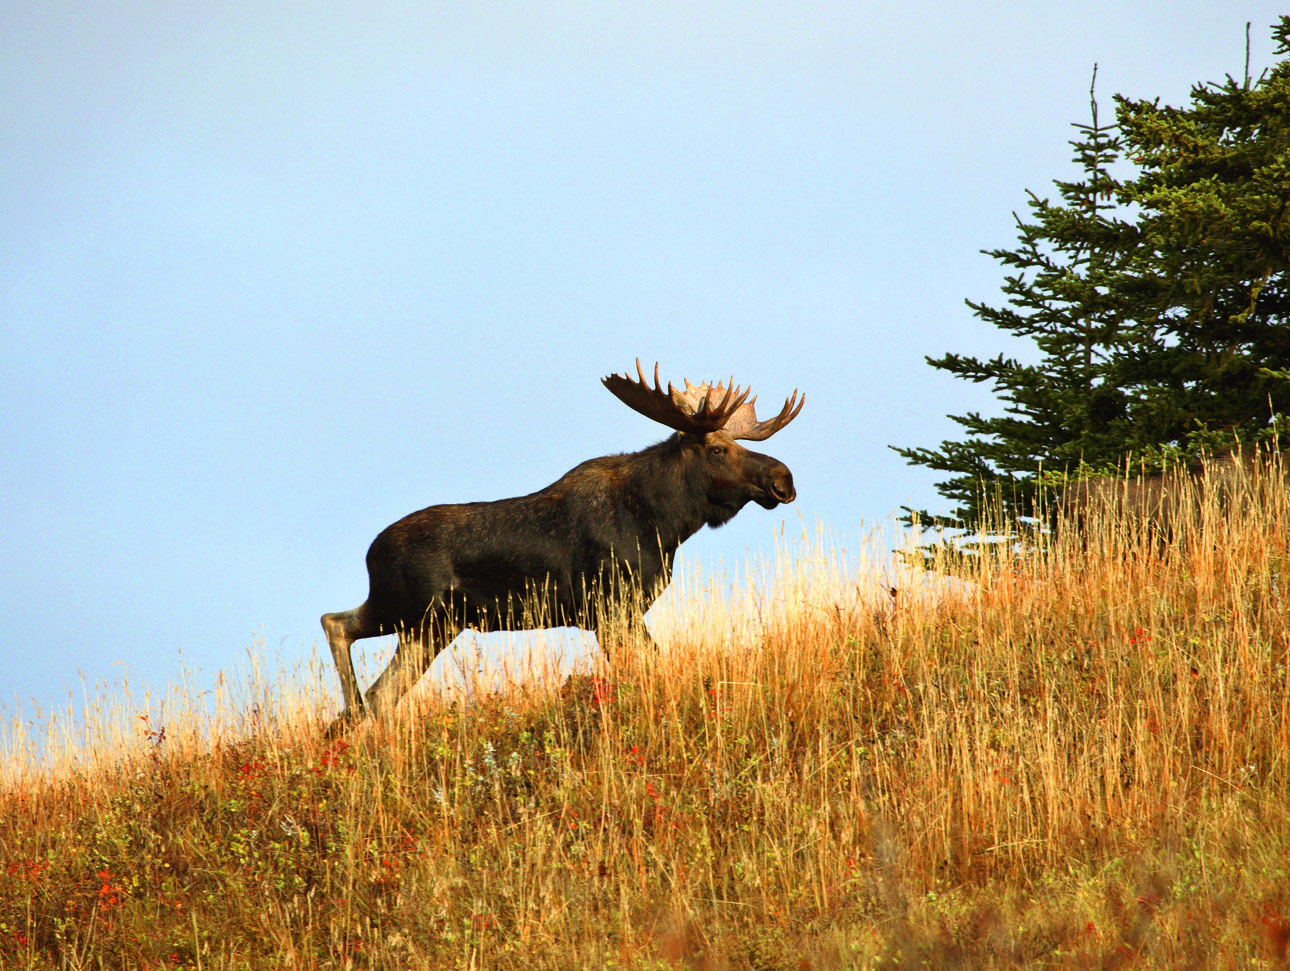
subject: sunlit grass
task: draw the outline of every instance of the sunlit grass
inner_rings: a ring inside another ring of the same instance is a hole
[[[1046,548],[974,562],[957,579],[918,576],[809,537],[731,584],[717,571],[687,570],[649,618],[661,651],[617,650],[612,665],[555,664],[539,650],[499,666],[460,658],[410,697],[387,724],[367,724],[339,743],[322,738],[334,704],[331,672],[316,664],[193,703],[101,694],[75,723],[62,713],[9,730],[0,813],[0,966],[207,968],[733,968],[1281,966],[1290,940],[1290,808],[1286,487],[1270,476],[1251,501],[1198,510],[1169,543],[1115,521],[1046,541]]]

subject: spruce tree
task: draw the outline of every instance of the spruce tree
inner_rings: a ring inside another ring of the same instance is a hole
[[[1072,142],[1080,178],[1056,184],[1058,202],[1029,194],[1029,220],[1019,220],[1016,248],[988,252],[1006,268],[1003,308],[967,302],[978,319],[1033,344],[1037,360],[1027,364],[1001,354],[989,360],[949,353],[927,363],[965,380],[989,383],[1004,407],[1002,416],[950,415],[967,434],[936,449],[895,447],[908,461],[950,474],[937,491],[957,505],[949,518],[919,514],[924,523],[954,523],[980,529],[997,501],[1014,517],[1034,517],[1044,484],[1060,484],[1068,475],[1123,471],[1126,460],[1144,468],[1217,446],[1284,439],[1290,407],[1290,306],[1287,207],[1290,203],[1290,60],[1283,60],[1253,84],[1249,77],[1193,87],[1190,106],[1182,109],[1116,96],[1117,125],[1102,125],[1091,90],[1092,117]],[[1290,55],[1290,16],[1274,27],[1278,55]]]
[[[1136,390],[1128,448],[1143,449],[1160,442],[1214,444],[1270,438],[1279,417],[1290,411],[1290,384],[1276,372],[1290,364],[1290,78],[1290,60],[1283,60],[1253,85],[1248,77],[1193,88],[1191,107],[1183,110],[1117,97],[1118,124],[1140,170],[1139,177],[1121,187],[1118,200],[1141,211],[1123,245],[1134,254],[1134,270],[1121,282],[1121,290],[1138,310],[1133,345],[1123,359],[1123,381]],[[1290,54],[1290,17],[1283,17],[1274,32],[1280,55]]]

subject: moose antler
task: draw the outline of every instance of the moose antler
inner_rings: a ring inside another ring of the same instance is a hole
[[[617,397],[634,410],[675,430],[695,434],[704,434],[721,429],[748,397],[749,391],[732,388],[687,385],[686,392],[677,391],[669,382],[665,392],[660,385],[657,362],[654,371],[654,385],[651,389],[637,358],[638,381],[625,375],[613,374],[602,379],[602,383]]]
[[[735,412],[727,422],[725,428],[732,438],[757,441],[765,440],[780,430],[798,416],[805,402],[805,395],[798,401],[798,392],[796,388],[778,415],[765,421],[757,421],[754,407],[756,398],[749,400]]]
[[[703,384],[693,385],[686,379],[684,392],[676,389],[669,383],[665,392],[659,382],[657,362],[654,371],[654,385],[651,389],[637,358],[638,381],[623,375],[614,374],[602,379],[606,387],[633,410],[676,430],[698,435],[724,429],[734,438],[761,440],[769,437],[795,418],[804,403],[804,395],[798,403],[796,389],[778,416],[765,422],[757,422],[754,408],[755,398],[749,399],[750,389],[741,389],[731,381],[730,386]]]

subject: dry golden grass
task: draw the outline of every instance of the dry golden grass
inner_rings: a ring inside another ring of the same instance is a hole
[[[735,599],[699,582],[650,619],[665,648],[657,654],[623,650],[594,674],[520,681],[498,692],[419,691],[393,719],[329,744],[318,671],[265,687],[239,710],[178,705],[142,721],[132,701],[104,702],[81,735],[11,727],[0,799],[0,966],[7,968],[473,968],[1284,967],[1290,938],[1290,699],[1286,487],[1269,478],[1254,501],[1203,510],[1167,545],[1113,522],[1024,554],[976,562],[963,580],[857,578],[820,548],[784,557]],[[44,743],[45,767],[15,756]]]

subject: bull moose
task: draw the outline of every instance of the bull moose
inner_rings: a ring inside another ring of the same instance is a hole
[[[764,441],[798,416],[806,398],[795,390],[776,417],[758,422],[749,389],[710,383],[661,388],[656,363],[652,388],[637,359],[637,378],[614,374],[601,379],[606,388],[629,407],[677,433],[639,452],[595,458],[581,463],[552,484],[530,495],[502,500],[432,506],[409,515],[381,531],[368,550],[369,595],[362,606],[321,617],[341,683],[346,707],[330,731],[341,731],[369,708],[378,716],[388,713],[434,658],[464,629],[507,630],[575,626],[595,632],[603,651],[613,630],[631,629],[648,641],[642,615],[669,582],[672,559],[680,544],[706,524],[715,528],[727,523],[751,499],[768,510],[797,498],[791,471],[779,460],[738,445],[738,440]],[[394,656],[363,697],[356,679],[350,649],[355,640],[393,633],[400,639]]]

